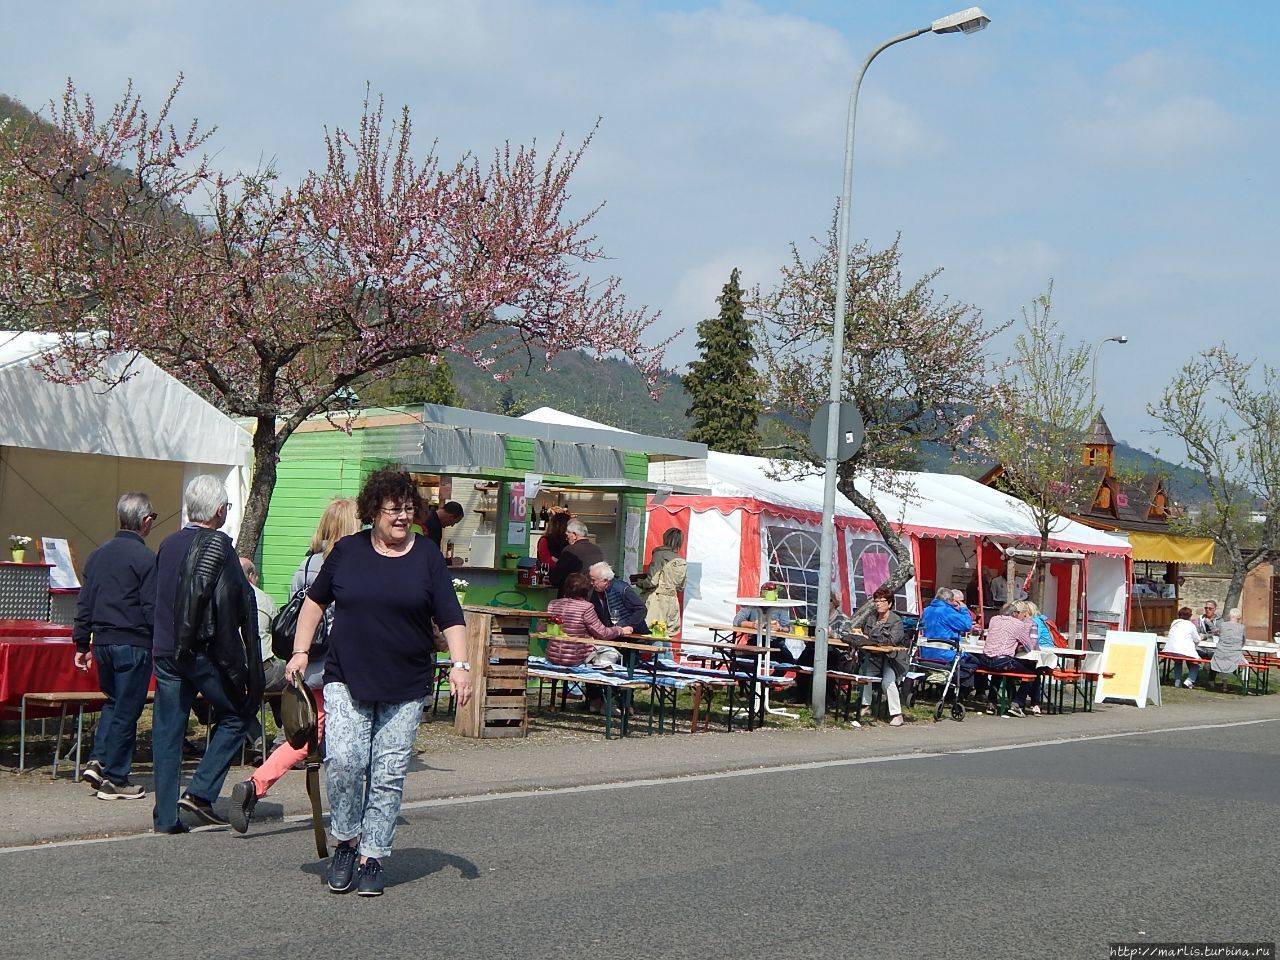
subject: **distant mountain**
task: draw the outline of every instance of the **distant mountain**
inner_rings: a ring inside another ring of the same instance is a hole
[[[691,403],[678,374],[671,372],[662,375],[662,395],[657,401],[650,399],[644,379],[630,363],[615,358],[598,362],[579,350],[558,355],[549,374],[537,368],[518,373],[505,383],[496,383],[490,375],[455,358],[451,364],[462,405],[471,409],[519,415],[543,404],[623,429],[682,439],[691,424],[685,412]],[[1116,448],[1117,466],[1122,472],[1157,473],[1163,476],[1172,498],[1190,506],[1205,500],[1197,472],[1118,440]],[[920,453],[920,470],[980,476],[990,464],[954,464],[949,451],[937,445],[926,445]]]

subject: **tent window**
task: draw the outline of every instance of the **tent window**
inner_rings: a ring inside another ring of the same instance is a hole
[[[820,551],[820,534],[815,530],[770,526],[765,529],[768,578],[780,586],[780,597],[802,601],[807,605],[803,608],[792,608],[790,613],[793,618],[803,617],[811,619],[816,616]]]
[[[881,540],[846,535],[846,560],[849,573],[853,605],[855,609],[869,599],[870,595],[896,573],[898,565],[897,560]],[[896,590],[894,608],[901,613],[908,610],[906,584]]]

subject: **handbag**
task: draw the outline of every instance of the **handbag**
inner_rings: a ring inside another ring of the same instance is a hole
[[[313,832],[318,856],[324,859],[328,854],[320,802],[319,773],[321,761],[318,739],[318,714],[313,692],[305,685],[300,677],[295,677],[283,690],[281,696],[281,715],[283,732],[289,745],[295,749],[306,748],[306,787],[311,806]]]
[[[293,656],[293,645],[299,616],[307,594],[307,586],[295,592],[273,619],[271,625],[271,642],[273,655],[280,659],[287,661]],[[315,662],[326,656],[332,617],[330,611],[326,610],[318,623],[308,654],[311,661]],[[313,556],[308,558],[304,567],[304,580],[309,579],[309,564]]]

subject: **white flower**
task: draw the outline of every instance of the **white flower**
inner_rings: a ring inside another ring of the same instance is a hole
[[[467,580],[458,578],[453,578],[453,587],[455,591],[460,590],[465,590],[469,585]]]
[[[14,534],[9,536],[9,542],[11,549],[24,549],[32,544],[32,538],[28,536]]]

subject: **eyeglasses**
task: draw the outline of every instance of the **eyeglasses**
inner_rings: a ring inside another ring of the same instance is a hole
[[[414,508],[410,504],[398,507],[381,507],[380,511],[384,514],[391,517],[406,516],[413,516],[415,512]]]

